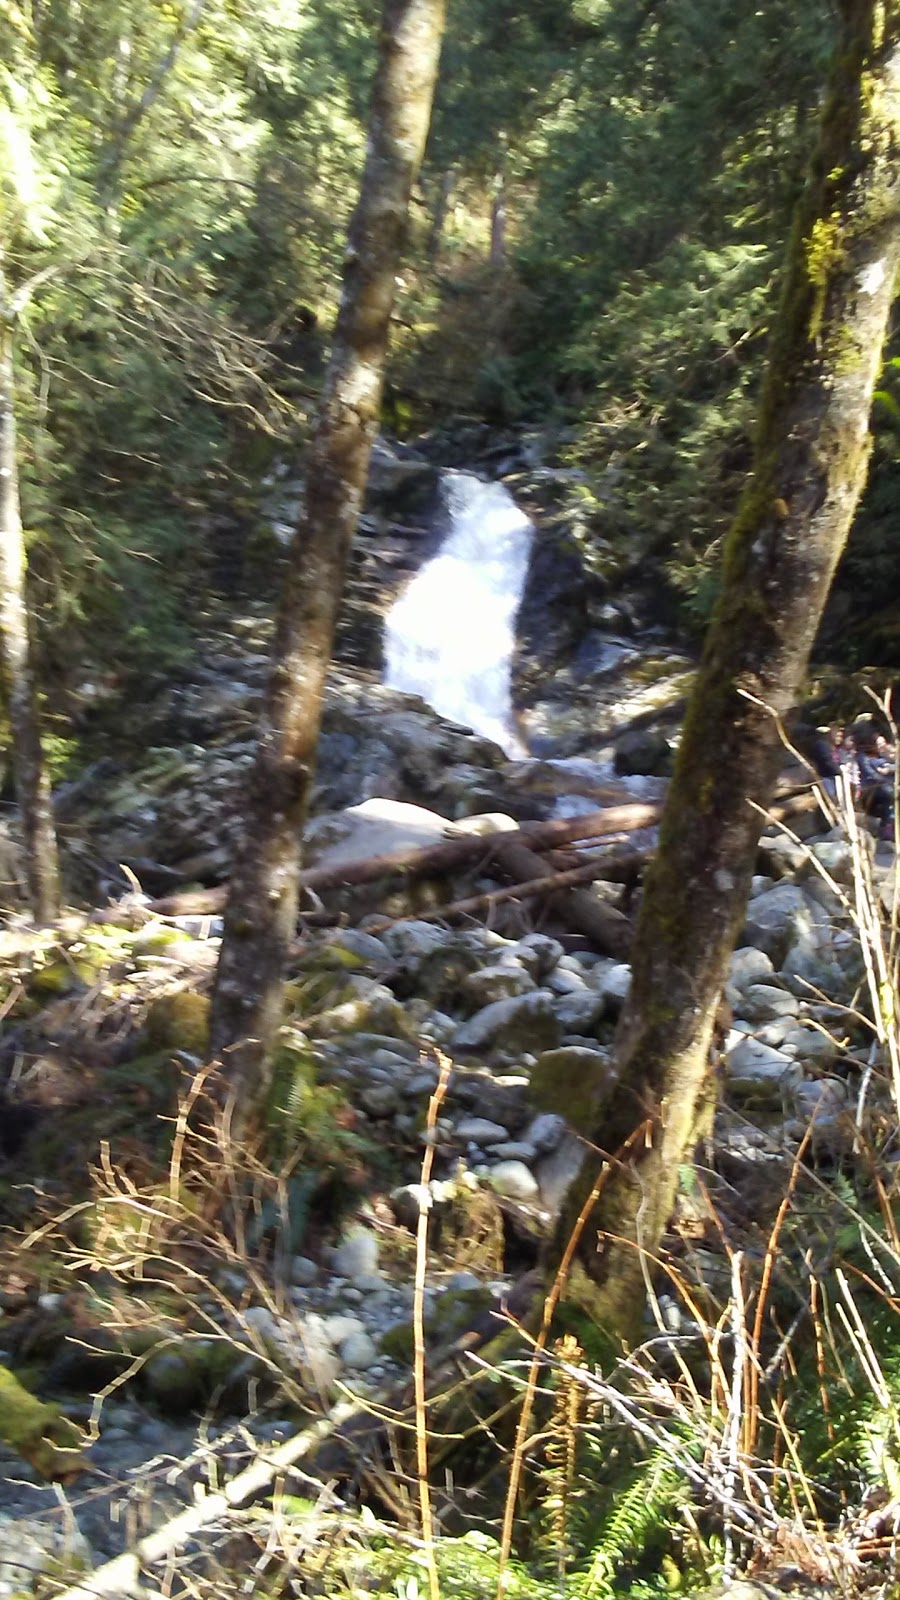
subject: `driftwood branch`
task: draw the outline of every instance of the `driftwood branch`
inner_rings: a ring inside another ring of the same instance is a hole
[[[324,1440],[334,1435],[360,1409],[358,1404],[340,1401],[319,1421],[257,1459],[218,1493],[208,1494],[139,1541],[133,1549],[113,1559],[87,1575],[83,1581],[64,1590],[56,1600],[96,1600],[104,1595],[117,1597],[141,1593],[140,1570],[174,1553],[202,1528],[259,1495],[278,1475],[315,1451]]]

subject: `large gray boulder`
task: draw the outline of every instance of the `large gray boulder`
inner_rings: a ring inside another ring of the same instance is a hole
[[[531,1054],[554,1047],[559,1041],[560,1028],[551,996],[541,989],[532,993],[496,1001],[480,1010],[457,1030],[453,1040],[453,1053],[474,1054],[496,1049],[508,1054]]]
[[[828,918],[823,908],[795,884],[783,881],[753,897],[747,908],[743,941],[765,952],[772,960],[776,967],[780,967],[789,950],[801,940],[813,948],[828,943]]]

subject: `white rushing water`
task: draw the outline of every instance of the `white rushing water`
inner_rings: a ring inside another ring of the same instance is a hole
[[[514,728],[511,693],[511,666],[515,637],[515,621],[526,578],[534,526],[501,484],[482,482],[469,473],[446,472],[441,483],[450,516],[451,528],[436,556],[421,568],[387,615],[385,635],[385,682],[388,687],[420,695],[440,714],[494,740],[514,757],[526,754]]]

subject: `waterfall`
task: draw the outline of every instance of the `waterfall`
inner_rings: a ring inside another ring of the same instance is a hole
[[[527,573],[534,526],[501,484],[484,483],[471,474],[449,471],[442,476],[442,490],[451,526],[437,554],[421,568],[387,615],[385,634],[385,685],[422,696],[439,714],[497,742],[513,757],[526,753],[514,729],[511,692],[511,666],[515,637],[515,621]]]

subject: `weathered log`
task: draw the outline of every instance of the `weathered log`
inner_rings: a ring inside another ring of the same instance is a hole
[[[631,943],[631,928],[628,918],[620,911],[596,898],[588,888],[560,884],[557,874],[556,887],[548,892],[549,907],[573,929],[585,935],[597,951],[623,960],[627,958]],[[543,858],[510,834],[500,835],[492,857],[507,875],[520,882],[544,879],[546,884],[546,865]],[[591,876],[601,876],[596,870]]]
[[[569,888],[574,885],[592,881],[627,882],[635,878],[650,856],[650,851],[624,850],[605,858],[596,857],[580,866],[556,870],[541,877],[513,883],[500,889],[487,891],[429,910],[417,912],[417,921],[452,921],[458,917],[473,915],[489,910],[495,905],[517,899],[527,899]],[[366,932],[376,934],[394,925],[398,918],[385,918],[380,921],[366,924]]]
[[[300,873],[300,884],[317,892],[330,888],[355,886],[389,876],[439,874],[483,857],[486,866],[493,857],[498,842],[519,839],[533,851],[579,840],[597,839],[655,824],[662,812],[659,806],[636,803],[592,812],[576,818],[525,824],[519,830],[485,836],[467,834],[436,845],[420,846],[330,866],[309,868]],[[150,903],[150,909],[162,916],[214,914],[222,910],[227,896],[227,885],[213,889],[166,896]]]

